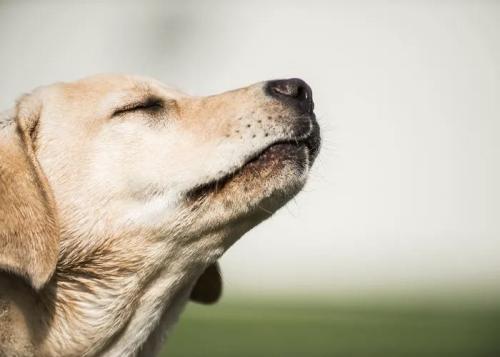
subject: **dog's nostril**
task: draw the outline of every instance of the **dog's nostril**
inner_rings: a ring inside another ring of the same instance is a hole
[[[266,92],[271,96],[285,103],[299,107],[302,110],[308,112],[312,112],[313,109],[312,92],[307,83],[300,79],[295,78],[291,79],[269,81],[266,87]]]
[[[277,81],[271,89],[277,94],[300,99],[303,98],[307,98],[306,90],[304,85],[302,84],[300,80],[286,80],[284,81]]]

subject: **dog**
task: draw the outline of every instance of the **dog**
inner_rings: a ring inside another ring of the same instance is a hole
[[[300,79],[271,80],[217,95],[202,97],[190,96],[152,79],[122,75],[99,75],[68,83],[59,83],[39,88],[19,99],[15,108],[0,114],[0,356],[155,356],[188,300],[204,303],[216,302],[221,295],[222,283],[217,261],[225,251],[250,229],[269,217],[301,190],[319,150],[320,136],[310,87]]]

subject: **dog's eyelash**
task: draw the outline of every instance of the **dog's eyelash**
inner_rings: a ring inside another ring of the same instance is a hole
[[[129,104],[123,107],[119,108],[114,111],[112,116],[114,116],[129,112],[141,110],[148,111],[156,111],[164,108],[164,104],[162,99],[157,98],[148,98],[147,100],[135,103]]]

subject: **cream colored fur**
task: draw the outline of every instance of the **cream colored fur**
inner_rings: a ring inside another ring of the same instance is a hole
[[[269,216],[300,190],[306,179],[310,165],[307,147],[298,147],[281,159],[271,155],[265,163],[245,164],[272,144],[284,140],[300,140],[311,133],[313,126],[300,133],[295,126],[296,114],[286,105],[266,95],[263,83],[210,97],[191,97],[153,80],[134,76],[101,75],[70,83],[60,83],[40,88],[20,99],[15,109],[3,113],[0,118],[0,215],[0,299],[0,356],[154,356],[162,345],[166,334],[177,319],[199,277],[244,233]]]

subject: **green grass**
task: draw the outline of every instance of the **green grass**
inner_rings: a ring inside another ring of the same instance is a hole
[[[391,304],[373,304],[369,305],[340,303],[295,303],[227,301],[214,306],[189,305],[169,340],[162,356],[176,357],[183,356],[236,356],[240,357],[261,356],[308,356],[384,356],[417,356],[490,357],[500,356],[500,306],[461,307],[457,305],[452,308],[445,305]]]

